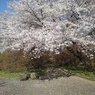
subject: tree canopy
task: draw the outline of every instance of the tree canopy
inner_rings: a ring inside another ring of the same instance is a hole
[[[0,25],[1,23],[3,27],[0,28],[0,44],[1,42],[0,51],[2,52],[9,49],[14,50],[18,50],[23,49],[26,53],[33,54],[33,57],[38,58],[45,52],[55,52],[55,54],[59,54],[61,49],[62,51],[66,45],[67,48],[73,44],[72,41],[74,39],[84,39],[88,40],[88,36],[83,36],[88,33],[89,33],[92,28],[95,28],[95,12],[94,14],[95,9],[95,5],[94,0],[20,0],[18,1],[9,2],[9,7],[13,9],[14,9],[14,13],[6,13],[2,16],[0,16]],[[90,37],[89,40],[91,39]]]

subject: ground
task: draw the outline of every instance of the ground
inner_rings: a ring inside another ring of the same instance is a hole
[[[0,95],[95,95],[95,81],[91,81],[84,79],[74,76],[70,76],[72,77],[66,77],[50,80],[51,81],[45,80],[46,81],[38,80],[30,80],[32,79],[25,81],[21,81],[14,79],[10,79],[0,78]]]

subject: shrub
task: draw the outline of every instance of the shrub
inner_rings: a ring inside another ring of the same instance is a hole
[[[0,54],[0,69],[3,70],[16,71],[21,71],[26,70],[26,68],[29,62],[29,59],[28,58],[24,56],[23,51],[24,50],[19,50],[21,51],[5,51],[4,53]]]
[[[0,69],[5,70],[16,71],[20,71],[33,69],[36,68],[34,69],[39,69],[51,67],[55,67],[68,66],[80,66],[80,65],[84,66],[84,68],[90,71],[94,71],[95,69],[95,53],[93,49],[94,47],[94,45],[92,45],[82,46],[82,44],[74,43],[72,46],[68,47],[64,47],[64,49],[62,50],[60,50],[60,54],[55,54],[54,52],[50,53],[47,52],[42,54],[44,55],[40,56],[40,58],[35,58],[31,59],[31,55],[27,54],[28,55],[24,56],[23,50],[15,51],[5,51],[4,53],[0,54]],[[94,57],[93,58],[93,59],[90,58]]]

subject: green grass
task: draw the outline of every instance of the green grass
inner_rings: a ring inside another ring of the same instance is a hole
[[[46,70],[44,69],[39,69],[37,75],[40,76],[44,76],[46,74]]]
[[[76,76],[90,80],[95,81],[95,74],[94,76],[93,72],[83,71],[85,72],[76,72]]]
[[[4,78],[13,79],[11,78],[18,79],[19,77],[19,73],[11,73],[4,71],[0,71],[0,77]]]
[[[65,66],[64,68],[65,70],[69,70],[76,76],[86,79],[90,80],[95,81],[95,71],[92,72],[85,70],[86,69],[82,66]]]
[[[90,80],[95,81],[95,70],[94,72],[90,72],[84,69],[84,67],[78,66],[80,67],[76,66],[78,67],[74,66],[67,66],[66,68],[66,66],[62,68],[67,71],[69,70],[75,75],[79,77],[84,78]],[[13,72],[15,73],[8,71],[4,71],[0,70],[0,77],[11,79],[13,78],[14,79],[18,79],[19,77],[19,73],[23,71],[22,69],[18,69],[19,72]],[[37,74],[40,76],[41,76],[45,75],[46,71],[46,69],[39,69]]]

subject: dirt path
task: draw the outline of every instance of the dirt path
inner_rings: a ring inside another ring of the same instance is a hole
[[[86,80],[78,77],[72,76],[68,78],[65,77],[65,78],[54,79],[50,81],[46,80],[45,81],[37,80],[32,80],[24,81],[14,80],[10,79],[12,80],[0,78],[0,95],[95,95],[95,82],[93,81]]]

